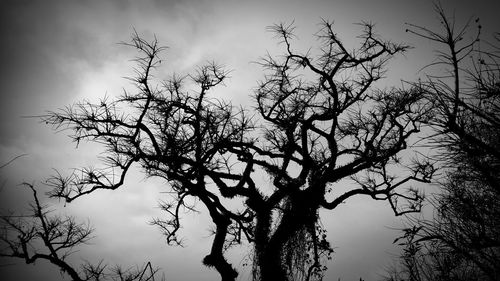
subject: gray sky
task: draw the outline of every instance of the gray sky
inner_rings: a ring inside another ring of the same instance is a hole
[[[296,46],[304,51],[315,44],[313,37],[321,18],[334,20],[337,33],[348,42],[361,32],[354,22],[367,21],[375,22],[379,34],[388,39],[406,42],[417,48],[389,64],[388,79],[381,86],[399,85],[400,79],[413,80],[420,75],[417,71],[432,60],[432,45],[405,33],[405,22],[433,27],[437,22],[430,1],[397,0],[265,1],[117,1],[0,1],[0,164],[20,154],[27,154],[0,172],[0,179],[5,182],[0,197],[1,207],[22,208],[27,192],[17,185],[24,181],[38,183],[52,173],[54,168],[65,172],[94,163],[100,151],[97,145],[81,144],[77,151],[64,132],[57,134],[36,119],[23,117],[58,109],[82,99],[94,100],[105,95],[115,96],[131,84],[122,78],[132,74],[134,51],[116,43],[128,40],[134,28],[141,35],[151,39],[154,33],[162,43],[170,48],[162,54],[165,62],[156,77],[167,77],[174,72],[184,75],[206,60],[215,60],[233,70],[226,88],[220,88],[216,94],[237,104],[248,105],[250,95],[262,73],[258,65],[250,63],[269,51],[277,52],[276,42],[265,28],[274,23],[295,21],[299,39]],[[156,203],[165,187],[162,182],[144,179],[136,172],[122,189],[114,192],[101,192],[82,198],[67,206],[54,202],[62,211],[91,221],[96,229],[94,241],[73,256],[76,265],[80,259],[99,260],[129,266],[149,261],[162,268],[168,281],[197,280],[218,280],[217,272],[204,267],[200,260],[208,253],[211,240],[207,214],[187,214],[183,230],[187,248],[168,247],[157,229],[146,222],[159,213]],[[322,217],[332,244],[336,249],[326,280],[358,280],[360,276],[366,280],[375,280],[391,262],[392,255],[399,253],[391,243],[397,232],[390,229],[399,223],[386,203],[355,199]],[[0,275],[4,281],[19,280],[58,280],[60,274],[45,263],[25,267],[21,261],[0,259]],[[458,19],[470,16],[480,16],[486,34],[498,25],[492,12],[495,1],[478,0],[466,5],[457,5],[460,1],[442,1],[449,12],[455,11]],[[245,257],[235,251],[231,255],[231,262],[242,271],[239,280],[248,280],[249,267],[243,267]],[[5,268],[6,263],[18,263]]]

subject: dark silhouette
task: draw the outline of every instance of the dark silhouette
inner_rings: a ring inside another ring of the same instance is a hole
[[[10,257],[23,259],[28,264],[33,264],[39,260],[46,260],[57,267],[75,281],[98,280],[141,281],[154,280],[158,269],[154,269],[149,262],[143,269],[138,267],[125,269],[120,266],[109,267],[101,261],[97,264],[86,262],[78,268],[66,260],[74,251],[75,247],[85,244],[91,240],[93,230],[89,223],[78,223],[75,218],[68,216],[51,215],[47,206],[42,204],[33,185],[25,184],[32,191],[33,199],[30,212],[23,214],[2,214],[1,218],[2,231],[0,235],[2,246],[0,257]]]
[[[391,280],[500,280],[500,66],[500,34],[496,33],[493,43],[479,41],[481,28],[478,19],[474,21],[470,20],[462,26],[458,26],[454,19],[447,17],[441,6],[436,3],[436,11],[441,22],[442,31],[438,32],[412,24],[408,31],[444,46],[447,51],[440,52],[436,64],[445,65],[449,71],[441,76],[429,76],[429,80],[414,85],[418,86],[432,105],[432,117],[428,122],[434,133],[429,137],[430,143],[437,151],[435,159],[444,165],[443,176],[439,181],[441,192],[432,199],[436,210],[435,218],[428,220],[410,218],[402,239],[405,249],[402,258],[402,268],[393,270]],[[475,24],[478,30],[470,31]]]
[[[243,109],[236,109],[229,103],[216,98],[212,93],[228,79],[228,71],[216,63],[203,65],[190,75],[173,77],[165,81],[157,81],[151,73],[160,65],[159,54],[163,49],[156,40],[149,42],[134,33],[130,45],[138,50],[136,76],[131,79],[138,88],[113,100],[106,98],[97,103],[80,102],[61,111],[47,113],[42,120],[58,129],[68,129],[74,142],[85,140],[103,144],[106,149],[102,157],[103,168],[84,168],[69,176],[55,175],[47,181],[53,188],[49,195],[69,202],[100,189],[116,189],[122,186],[132,165],[142,168],[146,176],[163,178],[167,183],[165,188],[175,195],[161,205],[167,216],[153,221],[165,234],[169,243],[179,244],[180,210],[197,208],[186,203],[186,198],[193,197],[206,207],[215,226],[212,248],[202,263],[218,270],[222,280],[235,280],[237,272],[224,256],[226,248],[246,241],[254,245],[253,270],[255,280],[321,280],[325,269],[324,262],[333,252],[318,217],[319,209],[333,210],[353,196],[363,195],[387,202],[396,215],[419,211],[423,197],[416,189],[402,189],[410,181],[429,182],[434,171],[432,165],[403,158],[400,152],[411,147],[410,140],[427,118],[422,108],[422,88],[379,90],[372,87],[373,83],[382,79],[387,62],[394,56],[407,50],[408,46],[384,40],[375,34],[371,23],[360,23],[362,30],[357,48],[344,45],[334,32],[331,22],[323,21],[317,36],[320,48],[303,53],[293,49],[294,25],[279,24],[269,28],[279,39],[284,52],[279,56],[267,55],[258,61],[265,73],[253,96],[257,113],[253,116]],[[87,231],[82,229],[73,244],[81,243]],[[263,172],[270,180],[269,184],[258,181]],[[341,181],[345,184],[339,192],[334,183]],[[8,236],[4,241],[13,244],[16,237]],[[48,240],[45,246],[50,249],[54,245]],[[235,209],[229,201],[240,202]],[[61,231],[66,235],[71,230],[66,227]]]

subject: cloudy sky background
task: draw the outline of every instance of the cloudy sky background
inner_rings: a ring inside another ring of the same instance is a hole
[[[296,21],[298,39],[296,49],[306,50],[315,46],[314,35],[322,18],[335,21],[335,31],[349,43],[361,30],[354,23],[364,21],[376,23],[377,32],[385,38],[408,43],[417,47],[390,63],[388,77],[380,86],[400,86],[400,79],[415,80],[421,67],[431,62],[433,45],[404,32],[406,22],[432,27],[438,23],[430,1],[396,0],[253,1],[13,1],[0,0],[0,165],[21,154],[27,154],[0,171],[2,190],[0,194],[0,208],[24,209],[28,192],[17,184],[24,181],[34,183],[42,189],[40,182],[56,169],[68,174],[70,169],[94,164],[100,151],[98,146],[82,143],[77,151],[64,132],[56,133],[36,119],[27,117],[58,109],[83,99],[96,100],[106,94],[111,97],[121,94],[122,88],[130,88],[130,83],[122,77],[132,76],[134,51],[116,43],[129,40],[134,28],[141,35],[149,39],[156,35],[160,42],[170,48],[163,54],[164,64],[155,75],[160,78],[176,73],[187,74],[197,66],[209,60],[215,60],[233,70],[225,88],[219,88],[213,95],[230,100],[236,105],[248,105],[257,80],[263,76],[260,66],[252,63],[267,52],[277,53],[279,46],[265,27],[275,23]],[[211,240],[206,214],[187,214],[182,232],[187,248],[168,247],[158,229],[146,223],[158,214],[157,203],[166,187],[162,182],[145,179],[136,172],[120,190],[112,192],[99,192],[81,199],[69,205],[53,202],[54,208],[92,222],[97,238],[74,255],[72,260],[76,266],[81,259],[98,260],[130,266],[150,261],[160,267],[169,281],[196,280],[218,280],[217,272],[204,267],[200,260],[208,253]],[[390,243],[398,233],[391,228],[398,226],[400,221],[394,217],[387,204],[356,198],[322,218],[328,228],[330,241],[336,249],[333,260],[329,267],[327,280],[356,280],[360,277],[375,281],[399,250]],[[4,281],[19,280],[62,280],[57,270],[43,262],[28,267],[20,261],[0,259],[0,275]],[[494,13],[494,1],[449,1],[442,2],[449,12],[455,12],[457,19],[463,20],[470,16],[480,16],[486,35],[499,25]],[[245,257],[235,251],[231,256],[232,264],[241,269],[240,280],[248,280],[249,267],[244,267]]]

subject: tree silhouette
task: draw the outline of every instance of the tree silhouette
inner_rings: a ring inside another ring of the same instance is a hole
[[[332,23],[324,20],[317,35],[319,48],[302,53],[293,49],[294,25],[278,24],[269,28],[278,38],[284,52],[279,56],[267,55],[258,61],[265,73],[253,96],[256,114],[251,117],[244,108],[236,109],[229,103],[215,97],[212,93],[228,79],[229,72],[215,62],[201,66],[192,74],[159,81],[152,74],[160,64],[160,54],[163,49],[156,40],[148,41],[134,33],[130,46],[138,50],[136,74],[131,80],[137,88],[115,99],[104,98],[97,103],[83,101],[56,112],[50,112],[41,119],[57,129],[68,129],[75,143],[84,140],[100,143],[105,147],[101,168],[84,168],[68,176],[56,174],[47,181],[52,188],[48,195],[68,202],[101,189],[117,189],[123,185],[132,166],[140,167],[146,176],[162,178],[168,183],[165,188],[173,194],[172,199],[161,204],[166,216],[152,221],[165,233],[168,243],[181,244],[178,234],[181,223],[181,209],[193,210],[201,206],[189,204],[188,198],[194,198],[207,209],[215,227],[210,253],[202,259],[204,264],[215,268],[223,280],[236,280],[237,272],[224,256],[224,252],[233,245],[248,242],[254,245],[253,266],[253,280],[321,280],[325,269],[324,262],[333,253],[318,215],[320,209],[333,210],[353,196],[364,195],[374,199],[387,201],[396,215],[419,211],[422,196],[415,188],[403,189],[411,181],[429,182],[434,170],[432,165],[404,158],[400,153],[411,146],[413,138],[427,117],[422,109],[420,88],[379,90],[373,84],[383,78],[387,62],[394,56],[407,50],[408,46],[384,40],[375,33],[371,23],[360,23],[362,30],[357,47],[346,46],[334,32]],[[271,180],[267,184],[259,181],[263,173]]]
[[[149,261],[142,270],[138,267],[125,269],[118,265],[110,268],[102,261],[96,264],[89,262],[83,263],[79,269],[67,261],[68,257],[75,252],[75,248],[89,242],[92,238],[93,229],[89,223],[80,223],[73,217],[56,215],[52,214],[53,210],[41,201],[37,191],[33,184],[26,183],[22,184],[30,190],[33,198],[29,212],[20,214],[12,212],[0,214],[0,242],[2,246],[0,253],[0,257],[18,258],[24,260],[26,264],[34,264],[39,260],[45,260],[53,264],[75,281],[93,280],[140,281],[154,280],[158,269],[154,269]],[[27,155],[23,154],[15,157],[0,167],[2,169],[17,159]]]
[[[454,19],[448,18],[440,5],[436,3],[436,11],[441,21],[443,30],[439,32],[415,25],[410,25],[410,32],[444,46],[446,51],[440,52],[436,63],[448,67],[450,75],[438,76],[429,76],[428,80],[418,84],[429,101],[433,103],[431,117],[429,124],[435,133],[430,138],[431,144],[438,152],[435,158],[442,163],[445,169],[443,178],[439,182],[441,191],[432,202],[436,209],[436,214],[434,220],[409,219],[410,226],[404,233],[406,247],[403,256],[403,270],[397,280],[498,280],[500,276],[500,154],[500,66],[500,36],[496,34],[493,43],[479,41],[481,27],[478,20],[469,20],[463,27],[458,27]],[[477,32],[470,32],[473,23],[477,25]]]

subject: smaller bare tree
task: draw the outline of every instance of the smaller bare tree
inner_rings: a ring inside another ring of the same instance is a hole
[[[68,275],[74,281],[108,280],[119,281],[154,281],[158,269],[154,269],[149,261],[142,269],[138,267],[125,269],[120,266],[109,267],[102,262],[95,264],[87,261],[82,264],[79,269],[67,261],[68,257],[80,247],[88,243],[92,238],[93,229],[88,222],[81,223],[71,216],[62,216],[53,213],[49,206],[41,201],[37,191],[33,184],[26,183],[22,185],[30,190],[32,199],[28,213],[21,213],[5,210],[0,213],[0,257],[8,257],[22,260],[27,264],[33,264],[39,260],[45,260],[51,263],[61,270],[61,273]],[[24,154],[14,158],[0,167],[2,169],[20,157],[25,156]]]
[[[410,25],[409,32],[443,46],[447,50],[438,52],[437,61],[431,65],[443,65],[450,70],[442,75],[427,76],[429,80],[415,84],[426,94],[426,98],[432,105],[432,117],[428,122],[434,133],[429,139],[431,144],[437,151],[436,159],[443,165],[443,176],[439,182],[442,191],[431,201],[437,212],[432,220],[410,218],[404,236],[403,272],[399,272],[400,276],[392,276],[392,280],[498,280],[500,276],[500,69],[500,34],[496,34],[494,43],[485,43],[479,40],[481,29],[478,19],[474,21],[470,20],[459,28],[454,19],[449,18],[440,4],[436,4],[435,9],[441,23],[442,31],[438,32],[416,25]],[[472,24],[477,25],[477,31],[471,33]]]

